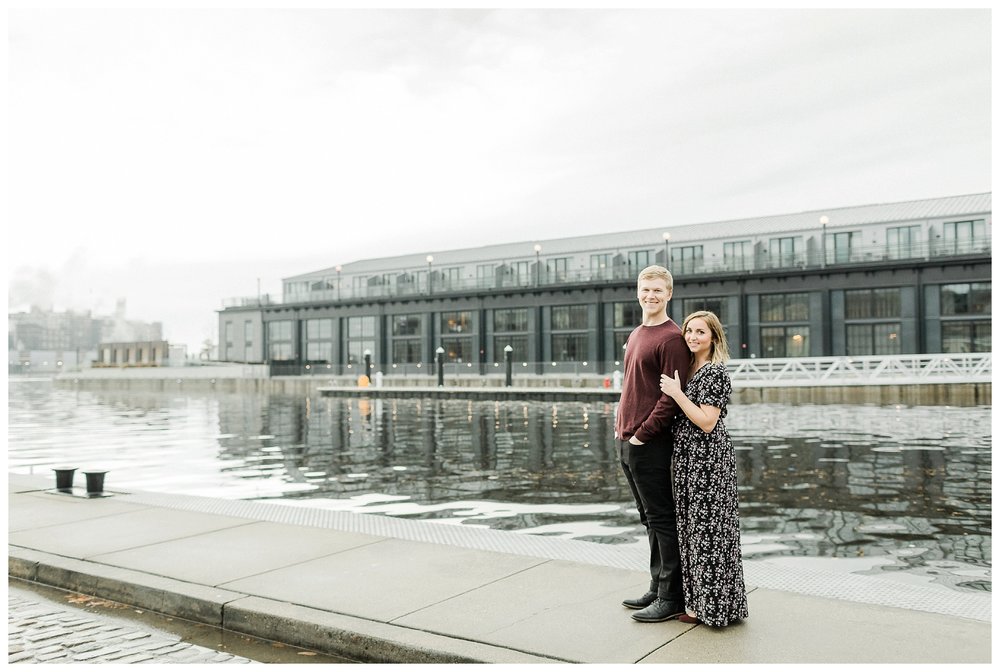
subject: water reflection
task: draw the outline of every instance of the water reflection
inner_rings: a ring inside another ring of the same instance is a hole
[[[290,503],[569,537],[603,543],[644,543],[627,487],[617,467],[612,444],[613,404],[569,402],[498,402],[346,399],[285,395],[122,394],[55,389],[44,383],[11,383],[9,390],[9,469],[42,472],[67,462],[110,469],[108,486],[238,498],[275,498]],[[962,590],[989,590],[991,503],[991,437],[989,408],[757,405],[733,406],[727,420],[737,448],[744,550],[747,557],[854,558],[862,571],[897,572]]]

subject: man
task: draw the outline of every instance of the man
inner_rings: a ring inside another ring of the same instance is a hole
[[[671,422],[678,411],[676,403],[659,390],[660,375],[666,373],[672,377],[677,370],[682,386],[688,378],[690,354],[677,324],[667,316],[667,306],[672,297],[672,275],[662,266],[650,266],[640,271],[637,282],[637,295],[642,311],[642,324],[631,332],[625,346],[622,393],[616,415],[615,439],[622,468],[636,503],[641,523],[646,527],[649,540],[651,580],[649,590],[643,597],[623,601],[623,606],[637,610],[631,617],[639,622],[658,622],[675,618],[685,613],[671,473],[672,443]]]

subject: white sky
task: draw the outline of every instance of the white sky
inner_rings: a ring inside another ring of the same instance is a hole
[[[215,338],[222,299],[265,292],[280,294],[280,278],[365,258],[864,204],[982,192],[991,190],[991,15],[989,10],[372,10],[264,10],[236,9],[8,10],[8,301],[11,312],[37,305],[112,313],[117,297],[127,298],[128,318],[164,322],[165,337],[197,351],[204,338]]]

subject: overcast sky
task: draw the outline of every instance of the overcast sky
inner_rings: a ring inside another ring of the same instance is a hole
[[[280,293],[280,278],[372,257],[884,202],[990,191],[991,17],[988,10],[287,10],[11,10],[8,15],[8,301],[11,312],[38,305],[111,314],[117,298],[126,298],[129,318],[164,322],[165,337],[197,351],[204,338],[217,339],[217,310],[225,298],[267,292]]]

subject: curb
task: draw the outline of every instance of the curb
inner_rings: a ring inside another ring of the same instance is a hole
[[[240,633],[368,663],[399,663],[422,664],[449,663],[560,663],[564,661],[473,641],[453,638],[433,633],[277,601],[82,560],[78,560],[16,546],[8,546],[8,576],[114,601],[166,615],[206,624]]]

